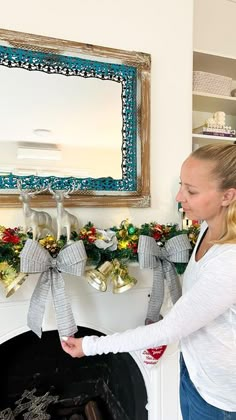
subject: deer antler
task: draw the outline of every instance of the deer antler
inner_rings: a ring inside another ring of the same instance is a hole
[[[53,196],[55,199],[56,193],[52,188],[51,185],[51,183],[47,185],[49,186],[47,188],[48,190]]]
[[[71,194],[76,190],[78,190],[81,186],[81,184],[79,184],[77,188],[75,188],[76,184],[75,180],[74,182],[73,180],[72,187],[73,188],[69,188],[71,189],[65,191],[64,196],[67,198],[69,198],[69,194]]]
[[[48,190],[48,187],[41,188],[35,187],[37,188],[33,191],[29,192],[29,195],[33,196],[32,197],[43,192]]]
[[[28,195],[34,197],[32,196],[36,196],[35,195],[47,190],[48,188],[49,187],[42,188],[38,188],[38,187],[34,190],[33,191],[28,189],[23,189],[22,186],[22,180],[18,178],[17,181],[17,187],[19,191],[23,193],[27,193]]]
[[[22,180],[18,178],[17,181],[17,186],[18,190],[22,191]]]

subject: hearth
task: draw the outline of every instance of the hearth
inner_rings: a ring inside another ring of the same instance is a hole
[[[116,355],[110,354],[102,356],[87,357],[80,359],[74,359],[67,355],[61,348],[57,331],[45,331],[40,339],[30,331],[16,336],[5,342],[0,346],[1,368],[0,401],[0,410],[10,408],[13,412],[19,400],[18,406],[22,406],[26,402],[32,402],[38,409],[44,400],[43,408],[45,415],[27,417],[28,407],[17,414],[16,419],[41,419],[100,420],[147,420],[148,416],[146,408],[147,398],[146,388],[143,377],[138,366],[129,353],[125,353]],[[77,336],[92,335],[102,335],[97,331],[79,326]],[[22,398],[28,390],[31,397]],[[49,404],[45,403],[46,397],[50,400]]]

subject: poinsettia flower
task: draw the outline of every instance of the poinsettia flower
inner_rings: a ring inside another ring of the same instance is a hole
[[[106,230],[97,229],[97,238],[94,243],[99,249],[109,249],[109,251],[113,251],[117,249],[118,239],[117,241],[116,233],[110,229]]]
[[[15,230],[14,229],[8,228],[3,232],[1,240],[5,243],[9,243],[18,244],[20,241],[20,237],[17,235]]]

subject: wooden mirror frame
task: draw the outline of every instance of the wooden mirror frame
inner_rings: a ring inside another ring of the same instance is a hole
[[[70,199],[64,205],[68,207],[150,207],[150,111],[150,88],[151,58],[150,54],[116,49],[88,44],[19,32],[0,29],[0,44],[8,47],[39,52],[47,54],[60,55],[67,53],[71,56],[75,55],[79,55],[86,59],[101,60],[111,63],[118,63],[136,68],[137,80],[137,87],[136,92],[137,98],[136,119],[136,134],[137,161],[136,164],[140,173],[137,173],[137,187],[135,191],[103,191],[89,190],[81,191],[71,194]],[[11,189],[8,194],[3,190],[5,192],[0,194],[0,207],[20,207],[19,194]],[[49,193],[41,193],[34,198],[33,207],[53,207],[54,203]]]

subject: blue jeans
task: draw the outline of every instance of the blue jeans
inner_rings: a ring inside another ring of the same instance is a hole
[[[207,403],[200,395],[190,379],[182,354],[180,356],[180,403],[183,420],[236,420],[236,412],[231,412],[219,409]]]

